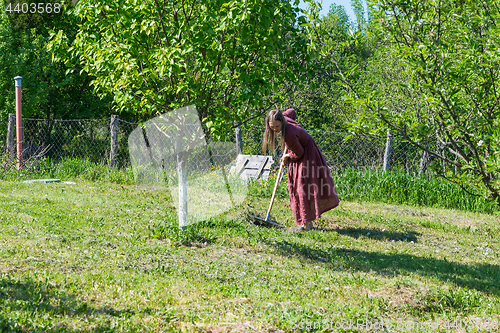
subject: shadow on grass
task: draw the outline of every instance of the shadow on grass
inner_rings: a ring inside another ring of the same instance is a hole
[[[111,307],[96,308],[91,306],[86,302],[81,302],[71,295],[66,294],[50,284],[29,279],[18,281],[8,278],[0,278],[0,332],[108,332],[113,330],[114,318],[120,321],[135,315],[134,311],[128,309],[122,310],[117,310]],[[85,329],[69,327],[64,321],[73,323],[76,317],[82,317],[82,322],[89,327]]]
[[[402,274],[415,273],[425,277],[433,277],[448,282],[454,283],[459,286],[477,290],[485,293],[500,296],[500,266],[488,264],[474,264],[470,265],[449,261],[445,258],[439,259],[428,257],[420,257],[408,254],[386,254],[356,250],[335,248],[324,250],[313,249],[298,243],[283,241],[281,242],[269,242],[268,245],[277,248],[278,252],[286,256],[294,256],[298,255],[308,260],[326,263],[330,263],[333,269],[359,271],[367,272],[374,271],[381,275],[396,276]]]
[[[336,228],[332,229],[326,228],[315,228],[315,230],[327,232],[335,232],[341,235],[349,236],[355,238],[365,237],[376,240],[385,241],[392,240],[396,241],[411,242],[418,243],[418,236],[420,236],[420,233],[412,231],[406,232],[391,232],[383,230],[362,228],[348,227],[350,228]]]

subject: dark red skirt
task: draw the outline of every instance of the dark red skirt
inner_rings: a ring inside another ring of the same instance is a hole
[[[288,168],[288,184],[291,207],[295,218],[296,225],[303,225],[316,219],[320,218],[323,213],[332,209],[339,205],[339,200],[330,171],[322,154],[312,138],[311,138],[304,148],[304,155],[299,161],[290,161]]]

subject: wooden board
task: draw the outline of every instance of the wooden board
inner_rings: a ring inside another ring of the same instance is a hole
[[[60,179],[37,179],[33,180],[27,180],[22,183],[32,183],[36,182],[45,183],[56,183],[61,182]]]
[[[231,173],[239,175],[243,179],[247,180],[251,178],[255,179],[259,179],[268,180],[270,173],[270,169],[274,162],[272,156],[252,155],[238,155],[236,162],[236,166],[231,168]]]

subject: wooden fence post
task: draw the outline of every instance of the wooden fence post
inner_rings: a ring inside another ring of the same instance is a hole
[[[112,169],[116,167],[117,143],[118,133],[119,120],[119,116],[117,115],[112,115],[111,118],[110,125],[111,147],[110,152],[109,165]]]
[[[241,129],[239,125],[235,128],[236,142],[236,149],[237,155],[241,155],[242,153],[242,147],[243,143],[242,140]],[[235,124],[237,124],[236,121]]]
[[[16,118],[15,114],[9,114],[8,117],[8,126],[6,142],[6,148],[10,158],[13,158],[15,153],[14,142],[14,136],[15,128]]]
[[[429,155],[426,151],[422,151],[420,154],[420,160],[419,164],[418,177],[421,177],[426,171],[429,160]]]
[[[385,151],[384,156],[383,167],[383,171],[389,171],[390,167],[390,163],[392,148],[393,141],[393,137],[390,129],[387,129],[387,135]]]

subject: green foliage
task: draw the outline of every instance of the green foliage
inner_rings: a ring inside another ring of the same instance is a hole
[[[357,110],[343,98],[346,94],[342,76],[338,72],[344,73],[348,78],[355,82],[361,79],[364,74],[362,70],[374,47],[365,35],[366,27],[365,23],[357,25],[350,21],[343,6],[333,4],[328,13],[309,29],[309,35],[311,46],[310,52],[312,58],[307,65],[311,73],[303,78],[308,81],[306,87],[297,87],[284,103],[285,107],[299,107],[297,119],[304,127],[324,130],[328,129],[345,130],[348,122],[357,117]]]
[[[472,192],[488,196],[500,206],[500,184],[498,177],[500,170],[500,139],[499,132],[500,116],[497,92],[500,86],[500,58],[495,50],[500,42],[499,20],[500,13],[497,1],[462,2],[458,7],[454,2],[443,3],[430,0],[391,1],[380,0],[373,2],[372,11],[373,17],[371,30],[383,46],[373,67],[380,66],[382,74],[361,88],[345,82],[355,93],[354,102],[367,110],[366,118],[357,118],[353,127],[357,130],[372,126],[381,130],[390,128],[416,147],[425,151],[439,162],[433,163],[432,168],[438,174],[466,187],[473,186]],[[457,169],[454,173],[447,172],[451,168]]]
[[[60,13],[27,13],[7,12],[4,4],[11,3],[14,7],[17,3],[36,4],[40,2],[31,0],[21,2],[2,1],[0,17],[0,92],[0,119],[7,120],[7,114],[15,112],[15,102],[14,77],[19,75],[23,77],[23,117],[48,119],[53,118],[57,119],[66,118],[87,118],[109,114],[109,100],[100,100],[89,85],[91,79],[86,73],[80,73],[77,65],[73,63],[75,71],[67,74],[65,65],[60,62],[53,62],[52,53],[47,50],[49,38],[49,30],[53,28],[64,31],[70,40],[74,37],[77,29],[76,22],[63,14],[71,0],[61,7]]]
[[[472,311],[475,308],[480,307],[482,298],[480,293],[476,291],[463,288],[459,288],[455,290],[444,290],[440,289],[434,290],[421,296],[418,301],[419,306],[414,310],[422,312],[434,312],[443,313],[456,311],[464,313]]]
[[[379,202],[394,204],[402,204],[425,207],[435,207],[491,214],[498,214],[498,209],[491,199],[480,196],[470,196],[461,187],[442,178],[438,178],[428,175],[417,177],[399,169],[388,172],[373,170],[364,170],[348,169],[341,173],[334,174],[334,181],[341,201],[356,201]],[[65,181],[105,181],[120,184],[135,184],[132,168],[118,170],[101,163],[94,163],[88,159],[72,158],[57,162],[47,158],[43,158],[31,163],[28,168],[20,172],[15,169],[15,161],[4,155],[1,160],[4,172],[0,173],[0,180],[21,180],[47,178],[56,178]],[[248,184],[248,197],[256,197],[270,199],[276,182],[276,173],[272,172],[267,181],[259,180],[250,180]],[[287,178],[285,174],[277,188],[277,198],[288,200],[288,185]],[[155,231],[151,231],[152,237],[170,238],[164,235],[170,234],[168,223],[162,223],[160,227],[153,227]],[[469,185],[465,190],[474,191],[473,185]],[[215,182],[211,187],[224,185]],[[172,183],[175,187],[176,177]],[[10,163],[11,167],[5,167]]]
[[[159,221],[152,225],[148,226],[149,237],[161,240],[167,239],[173,242],[177,245],[182,245],[189,246],[193,243],[200,243],[206,245],[215,242],[217,238],[211,230],[216,224],[218,228],[223,225],[230,226],[232,223],[234,227],[234,222],[218,219],[203,221],[185,226],[183,229],[180,229],[178,222],[175,217],[169,217],[169,218]],[[241,228],[241,225],[237,225]]]
[[[108,165],[100,163],[95,163],[87,159],[76,158],[74,159],[70,158],[54,164],[50,160],[46,162],[46,165],[40,165],[41,176],[45,177],[56,178],[64,180],[78,180],[80,179],[92,181],[107,181],[120,184],[133,184],[133,176],[131,170],[127,169],[119,170],[111,168]]]
[[[301,25],[305,23],[305,18],[299,15],[300,10],[288,1],[223,1],[219,0],[178,2],[166,1],[103,1],[88,0],[79,2],[68,14],[81,20],[81,27],[74,43],[67,42],[64,33],[59,32],[53,33],[52,50],[67,60],[76,57],[82,65],[84,70],[96,76],[92,83],[101,92],[101,96],[112,96],[120,112],[151,116],[192,104],[196,105],[202,119],[213,132],[224,133],[228,124],[232,125],[235,119],[247,119],[260,109],[269,107],[265,97],[275,92],[280,82],[286,80],[295,81],[297,71],[304,57],[305,41],[301,34]],[[68,53],[64,51],[69,46]]]
[[[267,181],[262,179],[256,180],[249,180],[249,185],[248,195],[260,197],[265,198],[271,198],[273,193],[277,174],[272,172]],[[276,197],[283,198],[289,198],[288,180],[286,175],[284,175],[281,180],[277,188]]]
[[[356,18],[356,25],[359,30],[365,30],[366,28],[366,21],[365,12],[362,0],[351,0],[351,6],[355,14]]]

